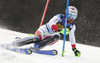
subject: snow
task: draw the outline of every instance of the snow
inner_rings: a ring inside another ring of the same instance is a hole
[[[57,43],[51,46],[48,46],[42,49],[47,50],[56,49],[58,51],[58,55],[54,56],[39,54],[34,53],[30,55],[23,54],[14,52],[12,51],[6,50],[0,47],[0,63],[100,63],[100,47],[96,47],[82,44],[78,44],[77,42],[77,48],[80,52],[81,50],[81,56],[79,57],[75,57],[71,49],[71,47],[70,42],[67,42],[66,40],[65,51],[66,51],[64,57],[62,57],[62,51],[63,41],[61,40],[60,39]],[[12,43],[15,39],[16,41],[15,37],[19,37],[23,38],[29,36],[29,34],[22,33],[14,31],[4,29],[0,29],[0,44],[7,44]],[[25,46],[23,47],[28,47],[33,45],[31,44],[31,45]]]

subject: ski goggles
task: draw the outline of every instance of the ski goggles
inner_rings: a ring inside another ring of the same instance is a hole
[[[75,20],[77,17],[77,15],[72,14],[68,13],[68,17],[71,19]]]

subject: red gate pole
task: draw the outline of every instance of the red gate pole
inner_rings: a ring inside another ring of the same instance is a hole
[[[49,2],[49,0],[47,0],[47,1],[44,11],[41,21],[40,26],[42,26],[45,16],[47,9]]]

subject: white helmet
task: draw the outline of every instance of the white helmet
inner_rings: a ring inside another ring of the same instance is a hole
[[[77,8],[73,6],[69,6],[68,9],[68,17],[71,19],[75,20],[77,17],[78,12]]]

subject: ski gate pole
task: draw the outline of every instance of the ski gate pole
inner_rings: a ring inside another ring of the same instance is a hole
[[[65,25],[64,35],[63,48],[62,53],[62,57],[64,57],[65,49],[64,51],[65,47],[66,34],[67,22],[68,12],[69,0],[67,0],[66,12],[66,16]]]
[[[47,9],[49,2],[49,0],[47,0],[47,1],[44,11],[41,21],[40,26],[42,26],[45,16]]]

